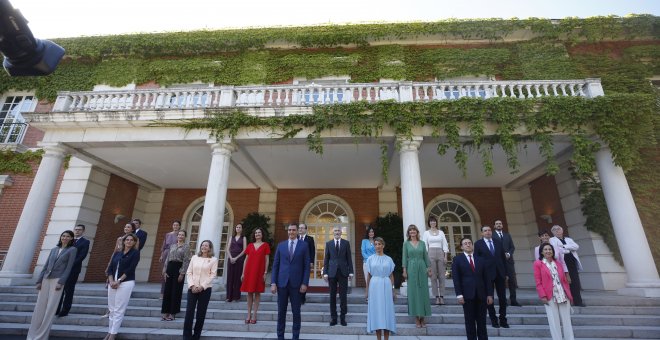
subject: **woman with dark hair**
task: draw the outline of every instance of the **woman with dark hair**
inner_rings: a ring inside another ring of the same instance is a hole
[[[245,252],[246,256],[244,264],[242,279],[241,292],[247,292],[247,308],[248,314],[245,323],[257,324],[257,314],[260,302],[260,295],[265,291],[265,281],[268,267],[270,250],[269,244],[263,241],[263,230],[260,228],[256,228],[253,233],[253,238],[254,242],[249,244]]]
[[[366,280],[368,272],[367,269],[367,261],[370,256],[376,254],[375,245],[375,231],[373,227],[368,227],[366,233],[365,237],[362,241],[361,246],[361,251],[363,262],[363,272],[365,280]]]
[[[166,259],[170,249],[170,245],[177,243],[177,237],[178,233],[181,228],[181,223],[178,219],[172,222],[172,231],[166,234],[161,247],[161,254],[159,258],[159,261],[161,265],[161,270],[166,270]],[[160,294],[162,300],[165,286],[165,278],[161,276],[161,287]]]
[[[179,230],[177,234],[177,242],[171,245],[166,260],[166,266],[163,270],[163,275],[165,279],[165,285],[161,311],[163,321],[171,321],[175,320],[176,314],[180,312],[181,302],[185,276],[187,271],[191,256],[190,248],[186,241],[187,234],[185,230]]]
[[[122,251],[123,247],[123,241],[125,236],[133,233],[134,234],[137,227],[133,222],[129,222],[124,225],[123,230],[124,234],[117,238],[115,247],[111,256],[110,260],[107,265],[105,271],[107,272],[108,269],[112,260],[113,255],[117,252]],[[109,310],[101,317],[105,318],[109,317],[110,312]],[[106,288],[107,288],[110,280],[106,279]],[[137,242],[139,248],[139,239]]]
[[[374,256],[370,256],[367,262],[367,267],[368,273],[366,278],[367,286],[366,292],[367,298],[371,295],[372,299],[368,299],[367,328],[367,332],[372,334],[375,330],[378,340],[383,336],[385,340],[388,340],[390,333],[397,333],[394,300],[396,298],[393,273],[395,265],[392,259],[388,256],[384,254],[385,241],[377,236],[374,240],[376,252]]]
[[[183,339],[186,340],[200,339],[208,305],[210,300],[212,289],[212,283],[217,274],[218,260],[214,255],[213,244],[210,240],[204,240],[200,245],[200,250],[198,254],[193,256],[188,267],[187,273],[188,281],[187,303],[183,331]],[[193,331],[193,319],[195,319],[194,332]]]
[[[407,239],[404,243],[403,248],[402,259],[403,277],[407,279],[408,313],[409,316],[415,316],[416,324],[416,328],[421,328],[426,327],[425,317],[432,315],[429,297],[429,292],[428,279],[431,275],[430,263],[424,241],[420,240],[418,228],[414,225],[410,225],[407,229]]]
[[[62,290],[70,273],[74,263],[77,251],[73,246],[74,234],[72,230],[66,230],[60,236],[57,246],[52,249],[37,281],[36,288],[39,291],[37,300],[31,320],[31,324],[27,335],[27,339],[48,339],[53,320],[55,316],[55,312],[63,292]]]
[[[229,260],[227,271],[226,298],[226,302],[239,301],[241,296],[241,277],[243,269],[245,257],[245,252],[247,244],[247,240],[242,234],[242,224],[238,223],[234,228],[229,247],[227,247],[227,253],[226,255]]]
[[[134,233],[124,235],[122,243],[122,250],[114,253],[106,273],[109,282],[108,291],[108,307],[110,311],[109,318],[109,331],[104,340],[114,340],[122,323],[127,306],[133,289],[135,285],[135,271],[140,259],[140,252],[138,248],[139,239]]]
[[[428,220],[429,229],[424,232],[422,239],[425,242],[431,264],[431,275],[432,291],[435,297],[435,305],[444,305],[445,277],[446,265],[449,251],[447,239],[443,231],[438,228],[437,220],[434,216],[430,216]]]
[[[568,281],[565,276],[563,267],[561,263],[555,259],[555,251],[553,246],[549,243],[542,243],[539,249],[538,259],[534,263],[534,275],[536,283],[536,288],[538,295],[546,310],[551,336],[553,340],[573,340],[574,338],[571,321],[570,312],[573,299]],[[563,338],[562,335],[562,327],[563,329]]]

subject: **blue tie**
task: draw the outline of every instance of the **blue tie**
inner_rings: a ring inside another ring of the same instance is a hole
[[[293,249],[293,245],[294,245],[293,241],[290,241],[289,250],[289,259],[291,262],[293,255],[294,251]]]
[[[489,241],[489,248],[492,255],[494,255],[494,248],[492,243],[492,239],[490,240]]]

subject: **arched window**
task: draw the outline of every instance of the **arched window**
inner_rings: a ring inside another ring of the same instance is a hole
[[[225,210],[222,229],[220,237],[220,245],[214,245],[215,256],[219,259],[217,275],[224,281],[223,277],[226,266],[225,260],[226,254],[225,252],[230,235],[228,236],[233,217],[230,208],[227,203]],[[193,252],[197,249],[198,238],[204,209],[204,200],[200,201],[202,202],[192,203],[196,206],[188,212],[187,224],[188,240],[190,248]]]
[[[325,247],[325,243],[333,238],[333,228],[338,225],[342,230],[342,237],[350,242],[353,234],[353,215],[346,202],[336,197],[329,195],[322,195],[310,201],[304,209],[300,220],[308,226],[308,234],[314,238],[316,249],[316,253],[314,267],[310,274],[310,280],[322,280],[321,272],[323,267]],[[355,245],[351,242],[352,246],[351,250],[355,251]],[[313,283],[319,284],[323,281],[314,281]]]
[[[456,199],[444,199],[440,198],[435,200],[428,210],[427,216],[434,216],[438,221],[438,226],[446,235],[449,246],[450,255],[447,267],[449,271],[451,267],[451,259],[458,253],[462,252],[460,240],[464,237],[469,237],[474,240],[476,220],[472,211],[464,202]]]

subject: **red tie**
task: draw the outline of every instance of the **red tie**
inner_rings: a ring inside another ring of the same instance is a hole
[[[475,269],[475,268],[473,260],[472,261],[472,256],[470,255],[468,255],[471,268],[474,273]]]

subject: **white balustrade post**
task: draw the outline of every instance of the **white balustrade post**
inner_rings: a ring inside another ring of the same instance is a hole
[[[221,86],[220,89],[221,90],[220,95],[220,99],[219,106],[222,107],[228,107],[235,106],[236,100],[234,93],[234,86]]]
[[[13,237],[6,256],[0,276],[0,286],[5,286],[19,284],[25,284],[32,280],[32,275],[29,271],[39,240],[63,162],[65,155],[65,149],[58,143],[40,144],[45,152],[37,171],[30,191],[26,200]]]
[[[400,82],[398,83],[399,89],[399,96],[398,101],[401,102],[409,102],[413,101],[413,88],[412,83],[413,82],[410,81],[406,82]]]
[[[402,214],[404,231],[404,237],[407,227],[411,224],[415,224],[422,233],[425,229],[425,223],[423,197],[422,193],[421,178],[418,153],[423,137],[414,136],[411,140],[407,138],[400,140],[400,161]]]
[[[650,248],[640,218],[624,173],[621,167],[615,165],[609,148],[604,148],[596,153],[596,164],[606,202],[616,238],[625,267],[628,281],[625,288],[619,290],[619,294],[651,297],[660,297],[660,280]]]
[[[599,78],[589,78],[587,79],[586,80],[586,88],[585,93],[587,98],[592,98],[605,95]]]
[[[229,167],[230,163],[231,153],[236,150],[236,146],[228,140],[225,140],[220,142],[210,141],[212,150],[212,157],[207,186],[204,207],[204,212],[201,223],[198,239],[196,253],[203,240],[211,240],[218,254],[226,249],[220,249],[220,240],[222,228],[224,221],[224,216],[228,184]]]

